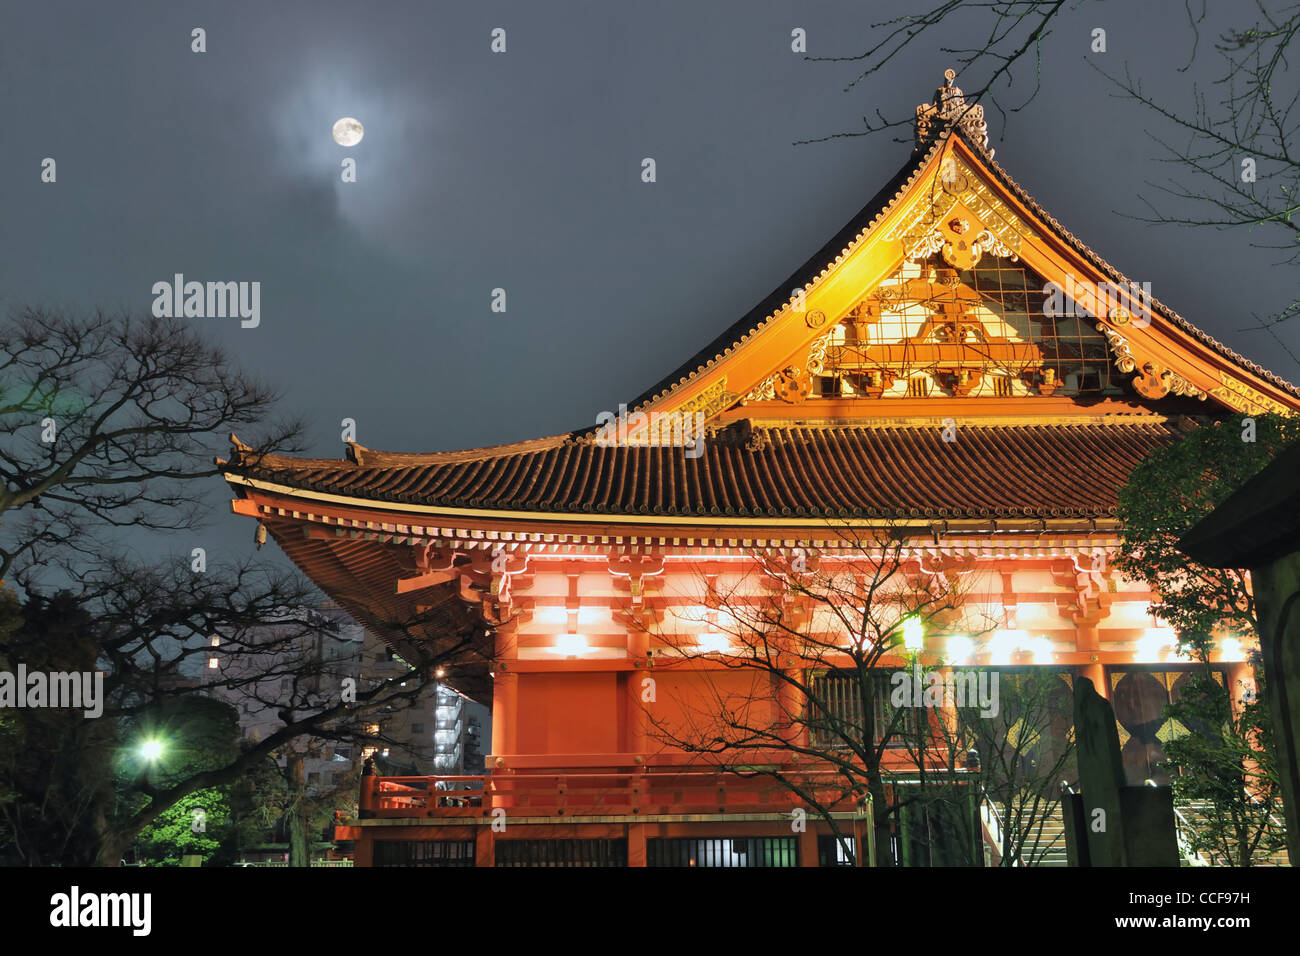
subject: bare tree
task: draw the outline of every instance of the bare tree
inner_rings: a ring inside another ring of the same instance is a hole
[[[410,638],[409,673],[346,689],[335,662],[309,652],[333,624],[303,610],[321,603],[318,591],[297,574],[257,559],[149,561],[130,556],[120,532],[175,532],[196,527],[205,519],[203,481],[219,474],[214,454],[233,428],[255,439],[240,450],[245,461],[271,450],[295,452],[301,429],[295,421],[274,422],[276,394],[236,368],[225,354],[181,322],[98,313],[78,318],[31,308],[13,315],[0,328],[0,477],[0,572],[22,588],[26,603],[7,591],[0,629],[0,656],[9,666],[26,663],[59,672],[103,673],[102,712],[20,710],[0,730],[0,811],[7,860],[114,865],[140,830],[194,791],[229,784],[273,755],[284,761],[325,741],[368,741],[356,726],[363,714],[413,701],[441,669],[452,672],[471,649],[478,623],[446,586],[415,619],[379,623]],[[168,766],[165,746],[147,761],[136,747],[173,703],[195,695],[241,697],[272,715],[264,734],[233,756]],[[228,665],[209,672],[212,656]]]
[[[226,355],[180,321],[98,313],[83,318],[35,308],[14,313],[0,327],[0,505],[0,580],[13,574],[20,584],[34,583],[43,565],[78,555],[94,561],[105,551],[104,532],[124,528],[175,531],[194,527],[203,517],[193,480],[218,475],[214,456],[224,435],[233,428],[257,434],[254,443],[260,451],[296,451],[302,428],[295,420],[268,424],[277,398],[275,391],[236,369]]]
[[[892,837],[902,798],[889,773],[907,765],[903,736],[930,736],[935,710],[895,705],[899,681],[889,676],[899,660],[917,662],[917,635],[956,630],[978,635],[992,624],[965,603],[960,574],[924,573],[902,534],[889,531],[867,536],[847,527],[835,532],[845,540],[845,551],[834,553],[755,551],[750,554],[755,571],[728,577],[701,566],[694,576],[703,592],[709,630],[726,637],[727,649],[699,644],[698,634],[683,629],[683,622],[703,623],[684,614],[664,615],[649,631],[670,653],[684,657],[707,655],[723,669],[700,672],[702,681],[669,717],[650,712],[651,734],[662,744],[702,756],[716,768],[749,777],[771,777],[828,824],[851,860],[857,853],[838,813],[870,803],[878,865],[893,864]],[[931,747],[921,746],[910,770],[943,774],[949,769]]]
[[[1007,115],[1022,109],[1038,94],[1046,44],[1054,22],[1066,6],[1065,0],[941,0],[929,9],[872,25],[875,34],[866,49],[856,54],[826,57],[807,56],[810,62],[861,64],[859,72],[845,88],[848,93],[870,78],[879,76],[906,53],[921,48],[931,51],[930,40],[960,30],[962,37],[974,37],[974,42],[959,46],[939,45],[939,51],[953,55],[959,73],[978,84],[965,89],[965,112],[977,108],[995,110],[1005,122]],[[913,114],[890,116],[877,109],[874,117],[862,116],[863,127],[799,142],[805,144],[847,137],[863,136],[901,127],[910,129],[916,118]],[[1023,82],[1016,88],[1016,79],[1032,73],[1032,83]]]

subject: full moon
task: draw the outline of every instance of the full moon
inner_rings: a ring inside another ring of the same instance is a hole
[[[333,139],[339,144],[346,147],[354,146],[362,140],[364,133],[363,125],[357,119],[350,117],[344,117],[335,122],[332,131]]]

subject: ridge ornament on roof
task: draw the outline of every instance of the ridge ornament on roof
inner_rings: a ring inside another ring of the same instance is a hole
[[[943,86],[937,88],[933,102],[920,104],[916,107],[915,147],[919,152],[932,144],[946,128],[955,125],[972,141],[982,147],[992,160],[995,151],[989,149],[987,127],[982,106],[974,104],[967,106],[962,89],[954,85],[956,73],[952,68],[945,70]]]

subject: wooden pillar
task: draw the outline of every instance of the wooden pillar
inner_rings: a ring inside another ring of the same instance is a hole
[[[374,848],[373,827],[363,827],[354,845],[354,851],[353,864],[355,868],[366,867],[373,867],[373,852]]]
[[[516,751],[516,738],[518,676],[508,670],[518,658],[518,626],[516,621],[512,620],[504,623],[497,628],[495,640],[495,663],[492,714],[492,748],[494,757],[515,755]],[[488,766],[489,773],[493,770],[494,766]]]
[[[627,829],[627,867],[647,867],[647,845],[645,829],[646,824],[628,824]]]
[[[495,867],[495,833],[490,825],[479,825],[476,831],[475,838],[475,867]]]
[[[646,731],[647,721],[645,710],[650,704],[642,699],[648,685],[644,683],[646,679],[653,680],[653,676],[644,669],[637,669],[620,676],[625,680],[624,689],[624,711],[626,719],[626,752],[643,757],[646,751]]]
[[[492,748],[494,758],[513,756],[516,752],[516,727],[517,717],[518,675],[498,670],[495,675],[493,694],[492,717]],[[488,771],[496,770],[496,766],[489,766]]]
[[[367,758],[363,764],[360,779],[358,810],[358,819],[368,819],[375,816],[374,812],[378,807],[378,784],[379,778],[375,772],[375,766],[373,758]]]
[[[798,843],[799,867],[815,867],[819,866],[818,853],[818,835],[815,829],[809,828],[802,833],[798,834]]]
[[[643,755],[646,750],[646,722],[645,708],[651,705],[642,699],[647,686],[644,682],[647,678],[653,680],[653,673],[648,666],[649,635],[646,631],[632,624],[627,631],[627,657],[634,663],[635,669],[623,675],[623,698],[626,733],[624,744],[628,753]]]
[[[1109,701],[1110,689],[1106,682],[1105,668],[1098,661],[1076,666],[1076,677],[1087,678],[1091,681],[1098,695]]]

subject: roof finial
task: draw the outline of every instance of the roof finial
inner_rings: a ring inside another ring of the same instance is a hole
[[[955,123],[968,138],[988,151],[991,159],[993,151],[988,149],[988,135],[982,107],[978,105],[967,106],[962,90],[954,84],[956,72],[950,68],[944,71],[944,84],[936,90],[933,102],[920,104],[916,110],[916,148],[919,150],[928,146],[947,128]]]

